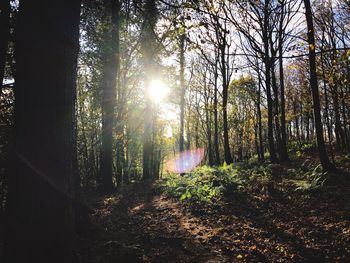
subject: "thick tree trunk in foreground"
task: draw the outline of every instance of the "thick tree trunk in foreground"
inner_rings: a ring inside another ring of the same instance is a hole
[[[106,2],[106,9],[110,12],[111,21],[110,30],[108,30],[107,40],[110,36],[110,41],[105,57],[104,73],[102,87],[102,138],[101,161],[101,174],[104,192],[108,193],[113,190],[113,145],[113,133],[115,126],[115,122],[116,118],[115,114],[116,100],[116,91],[117,77],[119,65],[119,9],[120,9],[118,1],[112,1],[110,0]]]
[[[7,211],[4,255],[6,263],[38,262],[43,263],[67,263],[76,262],[74,238],[75,234],[74,221],[74,212],[72,203],[74,184],[73,178],[74,170],[74,116],[76,68],[78,50],[79,28],[80,0],[67,0],[57,1],[33,0],[31,1],[21,1],[17,27],[16,43],[15,132],[14,156],[12,169],[9,179],[9,195]]]
[[[316,133],[318,149],[319,156],[322,166],[325,171],[329,171],[337,169],[330,161],[326,152],[326,150],[323,135],[323,129],[320,111],[320,102],[318,86],[317,78],[316,65],[315,41],[314,32],[312,12],[311,5],[309,0],[304,0],[306,20],[307,21],[309,52],[310,81],[311,91],[312,91],[313,103],[314,118]]]
[[[2,86],[4,75],[6,59],[6,54],[8,45],[9,31],[9,26],[10,6],[10,0],[1,0],[0,3],[0,96],[2,92]]]

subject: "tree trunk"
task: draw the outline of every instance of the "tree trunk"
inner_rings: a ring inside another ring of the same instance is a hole
[[[258,160],[261,161],[261,155],[259,147],[258,136],[258,125],[256,122],[254,125],[254,140],[257,156],[258,154]]]
[[[116,132],[117,136],[116,141],[116,177],[117,187],[119,187],[122,185],[126,178],[124,178],[125,174],[125,161],[124,140],[124,127],[122,124],[123,121],[119,118],[116,119],[120,121],[117,123]]]
[[[315,43],[314,31],[312,11],[311,7],[310,0],[304,0],[306,21],[307,22],[309,51],[309,56],[310,78],[310,85],[312,93],[313,103],[313,108],[315,125],[317,141],[319,157],[323,168],[326,171],[331,171],[336,169],[334,165],[330,161],[327,154],[324,142],[323,133],[323,128],[320,111],[320,102],[318,86],[316,66],[316,62]]]
[[[273,128],[273,102],[271,92],[271,60],[269,54],[269,49],[268,26],[268,22],[269,16],[268,18],[269,8],[269,1],[265,1],[265,5],[264,12],[265,12],[264,19],[264,28],[263,33],[265,57],[264,55],[265,72],[266,80],[265,80],[267,100],[268,112],[268,140],[270,156],[270,161],[274,164],[277,160],[274,143]]]
[[[225,50],[226,44],[224,38],[224,43],[222,44],[221,51],[221,68],[222,66],[221,72],[222,70],[223,89],[222,93],[223,99],[223,110],[222,108],[223,114],[223,123],[224,143],[224,155],[226,164],[230,164],[233,163],[232,155],[231,155],[229,143],[228,128],[227,106],[228,96],[228,88],[229,84],[227,80],[226,67]]]
[[[192,137],[190,128],[190,124],[191,116],[190,107],[188,107],[187,111],[188,113],[188,117],[186,118],[188,118],[186,122],[186,150],[190,150],[191,148],[191,137]]]
[[[195,148],[198,149],[200,147],[199,142],[199,117],[196,117],[195,134]]]
[[[215,165],[220,165],[221,162],[220,158],[219,143],[219,136],[218,117],[218,93],[217,86],[215,86],[214,95],[214,141],[215,159]]]
[[[103,186],[103,190],[106,194],[113,190],[113,140],[113,133],[116,121],[115,115],[116,99],[116,89],[118,69],[119,47],[119,2],[112,0],[106,0],[106,6],[107,12],[110,12],[111,22],[110,29],[108,32],[107,39],[110,39],[109,46],[105,54],[102,90],[102,138],[101,161],[101,174]]]
[[[153,111],[152,102],[147,90],[148,89],[152,79],[152,75],[155,74],[155,61],[154,61],[156,52],[154,30],[156,24],[157,18],[157,9],[155,0],[147,0],[145,4],[144,11],[144,18],[142,32],[142,54],[143,64],[145,71],[145,98],[146,102],[144,114],[144,123],[143,146],[143,179],[149,179],[153,176],[152,173],[153,166],[152,163],[152,136],[154,128],[152,124],[153,120]]]
[[[218,78],[218,71],[217,66],[218,62],[217,60],[215,64],[214,81],[214,106],[213,104],[214,112],[214,140],[215,160],[215,165],[220,165],[221,161],[220,161],[219,142],[219,136],[218,117],[218,88],[217,84]]]
[[[262,131],[262,122],[261,105],[260,107],[261,101],[261,84],[262,86],[260,74],[258,72],[258,90],[256,106],[257,110],[258,127],[259,143],[259,161],[264,161],[264,149]]]
[[[329,101],[327,88],[326,75],[325,70],[323,53],[321,53],[321,66],[323,82],[323,88],[324,92],[325,104],[324,116],[327,128],[328,139],[328,143],[332,148],[332,126],[330,122],[329,113]],[[323,37],[324,39],[324,35],[323,33]],[[322,41],[323,43],[323,38]]]
[[[270,161],[274,164],[277,160],[275,149],[275,146],[273,136],[273,118],[272,105],[273,105],[271,93],[270,64],[270,59],[267,51],[265,54],[265,61],[266,81],[265,79],[267,102],[267,134],[269,146],[270,156]]]
[[[21,1],[19,14],[17,22],[16,43],[16,79],[15,98],[16,102],[14,131],[15,137],[12,168],[9,180],[9,193],[7,209],[4,257],[7,263],[33,262],[46,263],[76,262],[74,238],[75,234],[73,201],[74,195],[74,153],[75,135],[74,131],[76,68],[78,51],[80,0],[59,1],[33,0],[31,1]]]
[[[346,111],[346,106],[345,92],[343,89],[343,87],[341,87],[342,99],[341,97],[342,106],[341,108],[343,121],[343,125],[344,143],[345,144],[344,146],[347,152],[350,152],[350,147],[348,134],[347,123],[348,123]]]
[[[272,60],[271,65],[271,73],[272,87],[274,95],[274,115],[273,113],[275,126],[276,131],[275,135],[277,143],[277,148],[279,156],[280,158],[281,156],[282,149],[281,146],[282,145],[281,138],[281,133],[279,119],[279,95],[276,78],[275,71],[275,64],[274,60]]]
[[[9,29],[10,7],[10,0],[1,0],[0,3],[0,56],[0,97],[2,93],[2,87],[4,76],[5,67],[6,61],[6,54],[8,45],[9,33]]]
[[[293,114],[295,118],[294,120],[295,124],[294,126],[295,128],[296,140],[297,140],[299,144],[300,142],[300,136],[301,138],[300,133],[299,122],[299,118],[297,114],[297,99],[295,96],[293,99]]]
[[[341,104],[339,100],[339,94],[341,94],[341,89],[342,84],[339,82],[339,78],[338,74],[339,70],[337,63],[338,58],[337,55],[337,42],[335,29],[334,14],[332,6],[330,6],[331,12],[331,25],[329,25],[329,36],[333,51],[331,55],[331,62],[333,74],[333,81],[334,85],[333,86],[332,93],[334,100],[334,104],[333,102],[334,107],[335,119],[335,130],[337,137],[337,145],[339,144],[339,149],[344,151],[347,147],[346,146],[346,124],[342,125],[341,118]],[[341,127],[344,126],[344,130],[343,127]],[[339,139],[339,143],[338,142]]]
[[[116,116],[117,114],[116,123],[116,177],[117,187],[121,187],[123,183],[128,181],[126,173],[126,162],[125,158],[124,137],[124,130],[125,126],[124,123],[125,113],[124,115],[125,107],[125,81],[121,82],[120,69],[120,20],[120,12],[121,4],[120,1],[117,14],[119,19],[114,19],[116,26],[117,33],[116,38],[116,43],[117,47],[116,50],[117,58],[116,56],[117,62],[117,111]]]
[[[151,176],[151,167],[152,167],[151,163],[151,159],[152,139],[152,125],[151,108],[151,103],[150,98],[146,98],[146,105],[144,119],[144,124],[143,145],[143,175],[144,179],[149,179]]]
[[[180,128],[179,145],[179,149],[180,153],[184,151],[184,126],[185,96],[185,87],[184,72],[185,66],[184,68],[185,61],[184,57],[185,49],[185,42],[186,36],[183,32],[180,37]]]
[[[210,107],[209,101],[210,95],[209,88],[206,81],[206,76],[205,74],[203,82],[204,84],[204,92],[205,106],[204,104],[205,110],[206,130],[207,140],[207,144],[208,162],[209,166],[213,166],[214,165],[214,161],[212,147],[212,136],[211,129],[212,131],[211,124],[211,120],[209,107]]]
[[[289,160],[287,148],[287,140],[286,127],[285,106],[285,90],[284,79],[283,58],[283,29],[284,7],[284,1],[282,1],[282,11],[280,24],[279,29],[279,47],[278,45],[279,51],[279,66],[280,88],[280,105],[281,117],[280,115],[281,125],[280,129],[281,131],[281,138],[280,153],[280,157],[281,161],[285,161]]]

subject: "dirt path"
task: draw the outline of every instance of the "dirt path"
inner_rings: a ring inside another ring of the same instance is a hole
[[[81,240],[83,253],[84,257],[83,262],[168,262],[231,262],[228,258],[209,244],[210,234],[217,230],[208,228],[201,224],[200,219],[183,210],[180,205],[164,196],[154,194],[152,186],[149,183],[136,185],[126,190],[122,194],[104,198],[98,205],[93,216],[96,224],[103,225],[106,231],[114,234],[114,241],[110,241],[102,242],[98,240],[93,241]],[[95,254],[100,254],[101,250],[105,252],[101,258],[96,258]],[[96,251],[90,250],[91,247],[95,247]],[[84,250],[84,246],[89,250]]]
[[[326,205],[319,197],[314,200],[309,199],[305,203],[298,195],[294,196],[276,194],[276,197],[267,197],[261,194],[237,197],[232,202],[228,202],[223,209],[201,213],[194,213],[184,207],[181,203],[155,193],[150,183],[140,183],[129,187],[118,194],[98,199],[92,204],[94,211],[92,217],[95,224],[102,227],[109,234],[101,238],[80,238],[78,243],[81,258],[83,263],[102,262],[125,262],[129,263],[138,262],[167,263],[184,262],[192,263],[237,262],[350,262],[350,245],[349,202],[348,195],[336,197],[337,203],[333,203],[329,196]]]

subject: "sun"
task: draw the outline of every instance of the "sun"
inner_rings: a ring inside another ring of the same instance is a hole
[[[169,92],[169,90],[167,86],[161,81],[157,79],[155,79],[151,81],[148,88],[148,94],[151,100],[157,103],[164,101],[164,100],[167,96]]]

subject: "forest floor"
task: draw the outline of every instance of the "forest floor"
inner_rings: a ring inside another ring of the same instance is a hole
[[[267,185],[256,185],[240,193],[225,198],[223,205],[213,208],[194,210],[181,201],[162,195],[150,181],[132,184],[112,195],[95,197],[89,202],[91,222],[100,228],[100,234],[91,234],[79,237],[78,242],[79,255],[83,263],[136,262],[168,263],[183,262],[193,263],[236,262],[350,262],[350,184],[340,183],[326,186],[320,191],[306,194],[295,190],[288,179],[281,179]],[[288,166],[299,165],[293,163]]]

